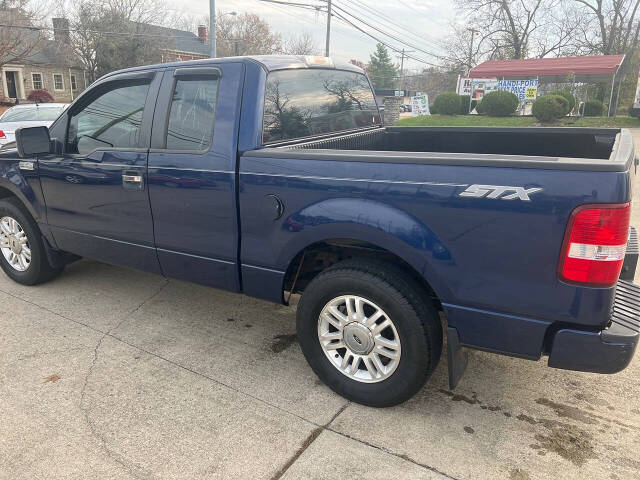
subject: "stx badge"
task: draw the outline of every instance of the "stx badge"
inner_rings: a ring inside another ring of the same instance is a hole
[[[462,197],[483,198],[509,200],[519,199],[523,201],[531,201],[530,196],[533,194],[543,190],[542,188],[529,188],[509,186],[483,185],[473,184],[466,188],[467,189],[458,195]]]

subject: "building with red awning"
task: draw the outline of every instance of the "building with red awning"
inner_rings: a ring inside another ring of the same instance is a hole
[[[502,60],[493,60],[487,61],[471,69],[469,76],[473,78],[488,78],[492,77],[511,80],[537,78],[540,83],[561,83],[566,82],[568,77],[572,76],[575,83],[596,83],[612,80],[612,84],[609,105],[611,103],[616,76],[626,56],[620,55],[583,56],[567,57]],[[609,106],[609,113],[611,109],[611,104]]]

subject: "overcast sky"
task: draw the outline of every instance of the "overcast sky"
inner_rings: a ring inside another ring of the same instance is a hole
[[[341,14],[339,8],[352,13],[371,25],[412,45],[408,46],[359,23],[361,27],[394,47],[415,50],[411,55],[428,62],[438,63],[432,54],[442,54],[442,49],[438,42],[446,33],[449,22],[455,17],[451,0],[334,0],[336,11]],[[289,34],[309,31],[313,36],[319,49],[324,52],[326,21],[326,13],[322,12],[317,14],[312,11],[290,6],[277,5],[257,0],[216,0],[216,10],[256,13],[265,19],[273,28],[285,37]],[[331,56],[340,60],[348,60],[354,58],[367,62],[370,54],[375,48],[376,41],[333,16],[331,38]],[[209,7],[208,0],[168,0],[169,7],[193,15],[207,15]],[[416,69],[427,65],[408,58],[405,68]],[[321,4],[326,5],[326,0],[289,0],[296,3]]]

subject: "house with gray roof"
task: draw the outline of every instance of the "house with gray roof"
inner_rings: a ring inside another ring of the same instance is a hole
[[[198,26],[198,34],[192,32],[160,26],[153,26],[149,25],[148,28],[155,34],[164,36],[167,40],[166,46],[163,50],[162,55],[162,62],[168,62],[199,59],[209,58],[209,46],[207,40],[207,28],[204,26]]]
[[[53,97],[56,102],[71,102],[87,85],[85,71],[77,58],[70,53],[68,23],[66,19],[53,18],[54,39],[38,40],[38,46],[27,56],[17,61],[4,64],[1,69],[0,95],[10,101],[19,102],[24,101],[32,90],[46,89]]]
[[[19,61],[5,64],[0,67],[0,95],[10,101],[25,101],[31,91],[45,88],[53,97],[56,102],[71,102],[83,90],[88,86],[90,77],[84,69],[79,59],[73,55],[70,45],[69,22],[64,18],[53,18],[53,39],[39,40],[38,47],[28,56]],[[162,62],[167,62],[208,58],[209,47],[207,41],[207,27],[198,26],[198,33],[154,25],[145,25],[147,30],[166,39],[165,46],[162,50]]]

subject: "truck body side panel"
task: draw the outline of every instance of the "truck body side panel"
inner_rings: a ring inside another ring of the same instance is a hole
[[[558,280],[556,270],[564,233],[570,213],[578,205],[590,203],[620,203],[630,200],[629,174],[625,172],[564,171],[407,164],[386,165],[377,163],[261,157],[258,150],[240,158],[240,210],[242,221],[242,269],[246,293],[280,302],[283,276],[293,258],[304,248],[314,243],[334,239],[352,239],[369,242],[402,258],[428,281],[444,305],[450,325],[458,328],[462,344],[534,358],[540,355],[546,330],[553,321],[580,324],[587,328],[600,328],[607,320],[613,299],[613,289],[591,289],[564,284]],[[530,200],[459,196],[472,185],[493,185],[543,189],[531,195]],[[275,221],[264,198],[277,194],[284,206],[283,216]],[[266,279],[272,281],[267,289],[259,290]],[[272,284],[279,283],[280,291]]]

